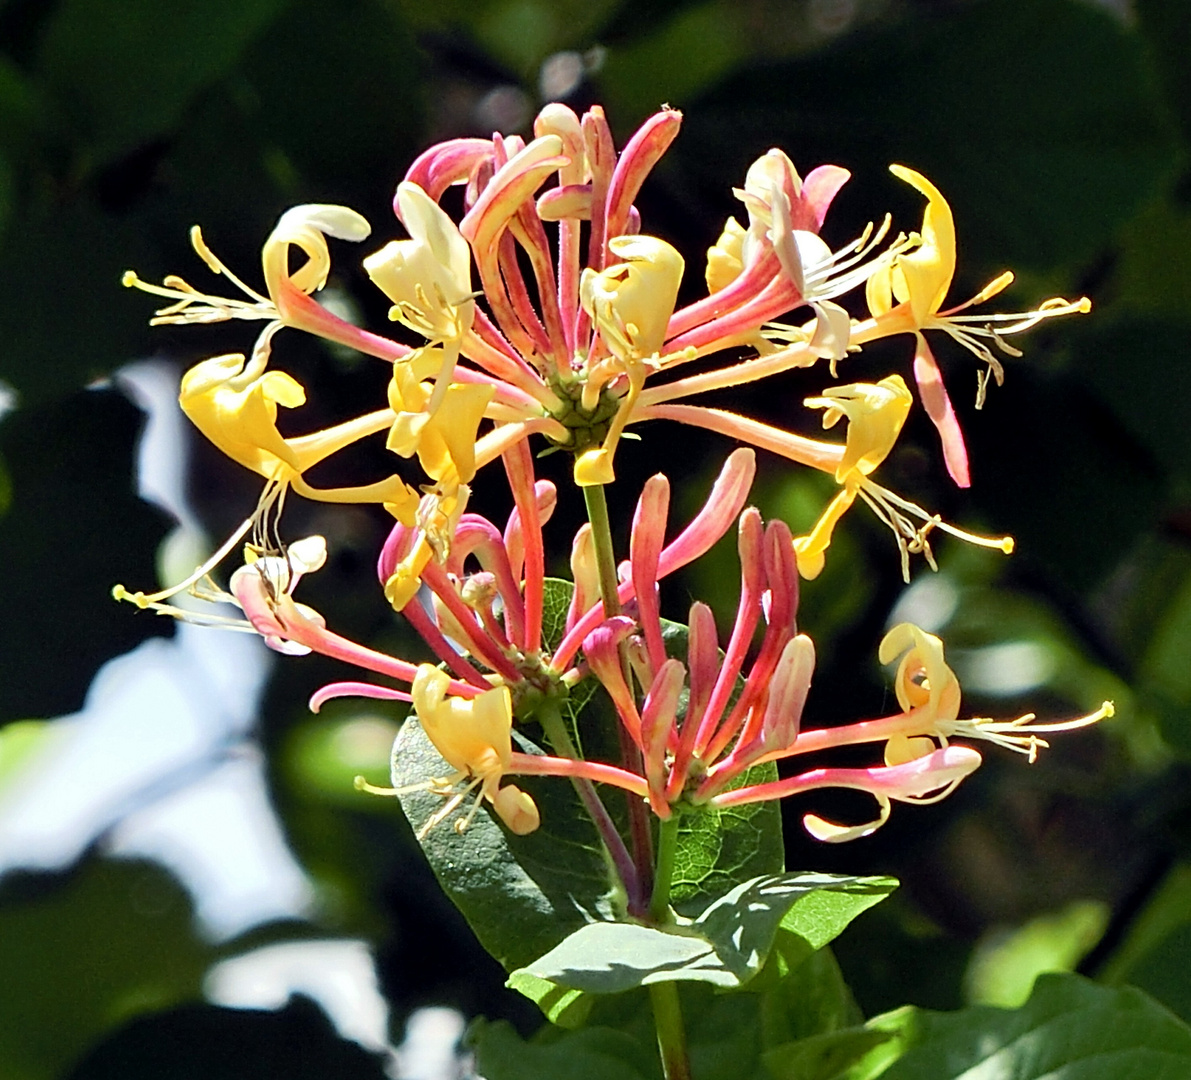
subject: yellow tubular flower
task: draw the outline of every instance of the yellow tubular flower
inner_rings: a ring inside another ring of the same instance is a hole
[[[609,241],[610,251],[626,260],[598,272],[585,268],[580,283],[580,302],[615,358],[614,367],[604,372],[607,381],[619,374],[627,377],[628,389],[602,445],[577,456],[574,469],[575,483],[580,486],[606,485],[614,480],[613,459],[615,449],[643,387],[650,362],[657,363],[677,297],[685,263],[678,251],[665,241],[646,235],[619,236]],[[597,388],[597,381],[589,377],[588,392]]]
[[[286,483],[302,471],[304,465],[276,428],[277,406],[292,408],[305,404],[305,389],[290,376],[280,371],[267,371],[265,356],[257,356],[247,365],[243,354],[229,354],[200,362],[183,376],[179,398],[183,411],[207,438],[232,459],[271,481]]]
[[[875,470],[892,449],[908,414],[912,398],[901,376],[892,375],[875,384],[852,384],[828,389],[822,396],[805,399],[807,407],[824,409],[823,426],[829,428],[846,416],[849,421],[844,454],[836,470],[835,478],[843,487],[808,535],[795,538],[794,548],[800,574],[807,579],[814,579],[821,572],[834,527],[854,500],[865,477]]]
[[[441,370],[442,347],[428,347],[414,351],[406,360],[396,362],[388,393],[390,407],[396,415],[387,440],[387,448],[404,458],[416,453],[426,473],[435,481],[441,481],[451,472],[462,482],[470,481],[475,475],[475,448],[479,424],[495,392],[492,386],[475,383],[448,383],[440,392],[431,384],[423,381],[427,375]]]
[[[945,661],[942,640],[910,623],[901,623],[891,629],[880,642],[878,657],[882,664],[888,664],[902,656],[894,679],[895,693],[904,712],[919,711],[924,735],[899,734],[891,738],[884,749],[886,765],[897,765],[934,751],[936,747],[933,736],[946,740],[946,727],[958,718],[961,699],[961,689],[957,678]]]
[[[928,198],[921,231],[921,243],[915,251],[898,256],[867,280],[866,294],[870,310],[875,317],[886,314],[892,309],[894,298],[899,303],[909,302],[915,328],[923,328],[941,308],[951,284],[956,264],[956,237],[953,215],[944,197],[930,181],[915,171],[899,165],[891,165],[889,171]]]
[[[316,489],[306,484],[301,474],[337,451],[366,436],[383,430],[393,423],[393,413],[384,409],[308,435],[283,439],[276,426],[278,406],[292,408],[305,403],[305,388],[285,372],[267,370],[268,340],[246,364],[243,354],[230,354],[200,362],[183,376],[179,397],[181,408],[201,432],[228,456],[273,483],[289,487],[309,498],[321,501],[382,503],[398,519],[409,520],[417,503],[417,494],[396,476],[363,487]]]
[[[937,742],[946,748],[951,738],[981,739],[1025,755],[1032,762],[1036,759],[1038,750],[1050,746],[1042,735],[1082,729],[1114,715],[1114,705],[1107,700],[1092,713],[1065,721],[1038,723],[1032,712],[1008,721],[985,718],[958,719],[961,697],[958,679],[944,660],[942,640],[909,623],[903,623],[891,628],[879,646],[879,660],[887,665],[902,656],[894,678],[898,700],[905,714],[914,714],[913,728],[890,738],[885,749],[886,764],[899,764],[935,751]]]
[[[936,187],[922,175],[904,166],[890,165],[891,172],[928,199],[917,247],[879,266],[866,282],[866,297],[873,319],[852,341],[858,345],[890,334],[912,333],[916,339],[914,370],[923,406],[939,433],[948,471],[960,487],[970,486],[968,457],[963,435],[939,368],[923,332],[931,329],[944,332],[988,365],[978,378],[976,407],[981,408],[989,379],[1003,380],[1003,366],[986,341],[1010,356],[1022,354],[1004,340],[1007,335],[1023,332],[1047,318],[1090,311],[1091,303],[1085,296],[1071,303],[1060,297],[1049,298],[1032,311],[976,315],[959,313],[996,295],[1014,281],[1013,273],[1006,271],[965,302],[942,311],[955,272],[957,251],[954,219],[948,203]]]
[[[618,358],[640,360],[659,354],[665,339],[667,326],[673,312],[684,268],[684,259],[673,246],[655,237],[643,235],[618,236],[609,242],[610,251],[625,260],[598,272],[588,269],[583,272],[580,287],[580,300],[610,349]]]
[[[418,185],[403,181],[398,188],[398,207],[411,239],[391,242],[363,261],[364,268],[372,280],[393,302],[390,318],[399,321],[432,341],[458,340],[471,327],[475,306],[472,298],[470,249],[455,223]]]
[[[705,276],[709,294],[717,292],[731,284],[743,272],[744,246],[746,231],[734,218],[729,217],[720,236],[715,245],[708,249]]]
[[[511,763],[512,700],[508,687],[500,686],[470,699],[448,696],[450,676],[429,664],[419,667],[410,692],[419,722],[431,742],[457,774],[448,783],[466,779],[471,782],[465,792],[479,786],[479,797],[490,802],[498,815],[515,834],[524,835],[537,829],[541,817],[531,797],[512,785],[500,786],[501,777]],[[457,796],[427,823],[427,830],[449,814],[463,796]],[[470,815],[455,826],[463,832],[475,811],[474,806]]]

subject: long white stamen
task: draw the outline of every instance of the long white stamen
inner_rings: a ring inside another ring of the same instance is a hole
[[[234,548],[256,521],[255,514],[243,522],[215,553],[182,582],[163,590],[150,594],[141,592],[131,593],[121,584],[115,585],[112,590],[113,597],[118,600],[127,600],[142,608],[154,606],[159,602],[191,587],[208,575]]]

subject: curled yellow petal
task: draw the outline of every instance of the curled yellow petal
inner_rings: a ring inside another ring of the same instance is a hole
[[[231,354],[202,361],[183,376],[178,400],[184,412],[206,437],[232,459],[270,480],[285,481],[302,470],[297,455],[278,431],[276,424],[278,406],[292,408],[305,403],[305,391],[297,381],[283,372],[266,370],[264,357],[247,364],[243,354]]]
[[[615,478],[612,453],[600,446],[584,452],[576,458],[574,466],[574,479],[576,484],[581,487],[611,484]]]
[[[909,300],[916,323],[920,327],[941,308],[952,280],[956,264],[956,240],[954,220],[950,207],[941,193],[930,181],[916,171],[900,165],[891,165],[889,171],[924,195],[928,201],[924,214],[919,247],[911,253],[898,256],[895,262],[893,288],[900,301]]]
[[[600,271],[584,270],[580,286],[581,302],[613,352],[623,359],[647,358],[659,353],[665,341],[666,329],[673,312],[684,267],[684,259],[673,246],[655,237],[644,235],[614,237],[609,243],[610,250],[624,261]]]
[[[794,539],[793,546],[799,574],[803,579],[812,580],[820,575],[825,564],[825,552],[830,545],[834,528],[855,499],[856,487],[850,484],[839,492],[828,506],[809,534]]]
[[[886,664],[900,656],[901,660],[894,678],[895,692],[903,711],[925,708],[930,724],[954,721],[959,713],[961,692],[958,680],[944,659],[944,650],[942,640],[911,623],[901,623],[892,628],[881,641],[878,654],[880,661]]]
[[[508,687],[500,686],[471,698],[449,696],[450,675],[431,665],[425,664],[419,667],[411,689],[411,694],[419,722],[435,747],[452,768],[481,779],[508,769],[511,757],[512,700]]]
[[[391,242],[364,260],[364,270],[393,303],[390,316],[432,340],[456,340],[469,328],[474,317],[474,304],[471,287],[471,259],[469,246],[450,217],[416,184],[404,182],[399,185],[397,198],[402,218],[411,239]]]
[[[805,399],[807,407],[825,409],[823,424],[827,429],[846,416],[849,422],[844,455],[836,469],[836,480],[841,483],[854,471],[866,477],[881,463],[892,449],[908,414],[913,398],[900,375],[892,375],[875,384],[851,384],[827,389],[820,396]]]

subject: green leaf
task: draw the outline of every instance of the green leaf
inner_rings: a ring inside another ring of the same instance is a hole
[[[894,1038],[894,1034],[860,1026],[837,1031],[827,1032],[768,1050],[762,1057],[763,1064],[776,1080],[836,1080],[844,1070],[856,1065],[865,1057]]]
[[[768,800],[725,809],[703,808],[696,814],[686,814],[680,818],[675,864],[670,893],[671,903],[680,914],[693,916],[741,882],[762,876],[782,873],[786,867],[780,808],[776,801]],[[685,625],[663,619],[663,638],[668,656],[687,661],[689,631]],[[733,780],[727,790],[778,780],[778,771],[775,762],[753,767]],[[731,708],[744,685],[744,678],[739,676],[727,709]],[[685,715],[688,690],[684,688],[679,705],[680,715]]]
[[[202,973],[214,956],[194,935],[189,899],[174,879],[156,865],[131,861],[89,860],[65,875],[7,875],[0,896],[0,969],[7,974],[0,984],[0,1075],[28,1080],[53,1080],[101,1034],[140,1014],[199,997]]]
[[[1102,988],[1076,975],[1042,975],[1029,1001],[1016,1011],[977,1006],[951,1013],[904,1010],[897,1020],[909,1049],[880,1077],[885,1080],[973,1080],[977,1076],[1002,1076],[1020,1080],[1117,1080],[1127,1077],[1143,1077],[1147,1080],[1184,1080],[1191,1072],[1191,1029],[1139,990]]]
[[[643,1046],[629,1034],[604,1027],[591,1027],[571,1032],[559,1032],[560,1037],[549,1042],[537,1043],[524,1041],[507,1022],[490,1023],[479,1021],[471,1028],[470,1041],[476,1055],[476,1071],[488,1080],[557,1080],[562,1076],[570,1080],[652,1080],[658,1075],[655,1050]]]
[[[147,241],[128,220],[109,218],[81,200],[46,212],[22,215],[21,227],[10,231],[0,249],[0,292],[7,298],[0,308],[0,336],[6,345],[0,354],[0,377],[17,389],[22,406],[32,406],[54,396],[73,392],[128,362],[138,341],[144,337],[147,305],[133,301],[120,286],[120,275],[130,266],[137,266]],[[10,456],[10,466],[20,464]],[[6,419],[6,427],[18,418]],[[86,347],[70,344],[85,341]]]
[[[374,223],[378,243],[388,238],[394,228],[386,209],[397,179],[411,158],[424,148],[424,102],[427,80],[420,50],[404,18],[393,4],[379,0],[338,0],[334,5],[315,0],[285,0],[286,12],[246,50],[229,90],[250,117],[250,137],[263,144],[263,160],[280,187],[301,202],[311,197],[354,206]],[[381,216],[371,209],[374,199],[385,208]],[[354,264],[367,252],[348,256]]]
[[[685,814],[680,820],[674,875],[671,887],[671,902],[682,915],[696,912],[743,880],[783,872],[785,863],[780,808],[776,801],[771,800],[722,809],[708,808],[697,813]],[[733,781],[729,789],[778,780],[776,763],[767,763],[748,770]]]
[[[398,0],[401,10],[415,27],[471,37],[484,53],[528,79],[535,75],[540,64],[558,50],[584,48],[591,43],[611,14],[624,4],[624,0],[448,0],[430,5],[412,0]]]
[[[1098,974],[1101,981],[1113,985],[1128,982],[1151,994],[1186,1021],[1191,1020],[1191,984],[1186,976],[1191,964],[1191,864],[1180,862],[1171,869],[1130,926],[1122,943]]]
[[[96,160],[108,160],[143,141],[171,130],[197,95],[231,69],[249,42],[264,30],[285,6],[285,0],[207,0],[202,5],[164,5],[153,0],[62,0],[46,26],[37,60],[38,74],[91,147]]]
[[[664,101],[682,103],[720,80],[747,56],[748,46],[741,10],[734,4],[712,0],[703,4],[685,5],[655,31],[644,36],[639,35],[609,50],[600,79],[613,121],[623,124],[644,118]]]
[[[553,651],[564,637],[566,619],[574,589],[573,584],[567,580],[554,578],[545,578],[543,586],[542,640],[548,650]]]
[[[712,904],[696,918],[665,929],[624,922],[599,922],[584,926],[551,951],[526,967],[527,973],[562,986],[600,994],[617,993],[643,985],[667,981],[697,981],[728,989],[743,986],[763,968],[780,926],[797,936],[810,948],[817,948],[838,934],[851,919],[886,896],[897,884],[890,879],[844,877],[813,873],[762,876],[743,883]]]
[[[1072,971],[1100,940],[1107,926],[1109,915],[1108,906],[1100,901],[1082,900],[1071,903],[1060,911],[1039,916],[1008,932],[992,932],[977,946],[967,971],[965,980],[968,1000],[972,1003],[1016,1007],[1026,1002],[1038,976],[1045,972]]]
[[[513,972],[507,981],[506,985],[534,1001],[549,1021],[557,1026],[568,1029],[581,1027],[590,1014],[593,1001],[592,996],[581,991],[567,989],[523,971]]]
[[[766,801],[722,810],[708,808],[681,818],[670,902],[683,915],[694,915],[740,882],[763,875],[781,873],[785,868],[780,809],[776,802]],[[596,679],[590,677],[573,688],[562,709],[570,719],[572,734],[585,756],[598,760],[615,760],[620,750],[614,733],[619,722],[610,700]],[[547,578],[544,600],[543,639],[551,648],[561,640],[573,586],[568,581]],[[680,624],[663,619],[663,637],[667,654],[686,662],[688,629]],[[752,768],[732,782],[731,788],[777,780],[777,765],[770,763]],[[620,799],[608,800],[615,815],[620,810]],[[685,712],[685,688],[678,709]]]
[[[518,779],[518,784],[535,798],[543,823],[536,832],[520,838],[509,833],[485,807],[479,810],[463,834],[456,831],[451,820],[440,822],[420,843],[443,888],[468,921],[483,946],[508,969],[521,967],[585,924],[614,917],[614,900],[608,866],[597,834],[569,783],[552,777]],[[414,831],[419,831],[442,806],[445,798],[428,790],[427,781],[453,772],[427,738],[413,716],[404,723],[393,746],[392,773],[394,788],[405,789],[399,801]],[[457,820],[471,811],[469,797]]]
[[[774,1047],[855,1027],[862,1019],[829,948],[807,955],[805,942],[786,931],[781,931],[762,974],[736,993],[722,993],[707,983],[684,982],[678,985],[693,1075],[701,1080],[733,1080],[763,1076],[763,1054]],[[642,1071],[658,1076],[656,1037],[647,989],[639,988],[619,995],[582,995],[589,1006],[585,1029],[616,1033],[633,1041],[615,1043],[624,1059],[631,1056],[628,1046],[636,1046]],[[547,1026],[527,1042],[534,1044],[585,1047],[582,1041],[574,1043],[570,1032]],[[497,1075],[484,1067],[485,1059],[481,1053],[481,1070],[492,1080],[518,1075],[514,1070]],[[866,1033],[862,1038],[867,1046],[878,1040]],[[516,1064],[516,1055],[510,1048],[506,1061]]]
[[[803,938],[786,929],[780,929],[765,968],[747,988],[760,994],[762,1025],[760,1043],[767,1047],[800,1040],[852,1027],[863,1022],[863,1015],[855,1001],[832,950],[824,947],[812,952]]]
[[[1188,575],[1166,609],[1160,616],[1142,664],[1144,677],[1181,705],[1191,704],[1191,667],[1188,663],[1187,644],[1191,639],[1191,575]]]

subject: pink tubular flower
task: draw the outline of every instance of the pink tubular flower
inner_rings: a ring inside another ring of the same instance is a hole
[[[1002,369],[984,341],[1015,353],[1003,339],[1050,317],[1088,310],[1088,301],[1049,300],[1031,312],[976,317],[941,307],[955,269],[955,231],[948,205],[926,178],[899,165],[893,171],[924,194],[929,202],[920,232],[890,236],[890,217],[834,252],[819,235],[833,198],[850,176],[846,169],[823,164],[802,178],[785,152],[773,148],[752,163],[739,190],[745,224],[731,217],[706,257],[707,296],[678,308],[686,260],[667,240],[646,231],[634,202],[651,171],[680,132],[681,113],[667,107],[646,120],[618,153],[601,107],[578,114],[556,102],[537,115],[532,139],[503,135],[448,140],[423,152],[398,186],[393,205],[408,238],[391,240],[363,259],[366,273],[391,302],[390,318],[415,337],[412,345],[353,326],[316,301],[332,270],[328,238],[358,243],[369,237],[370,224],[346,206],[308,205],[287,210],[262,248],[263,293],[243,282],[212,253],[195,227],[192,244],[207,266],[243,295],[234,299],[205,294],[175,275],[154,286],[127,272],[124,283],[169,300],[152,321],[172,323],[257,320],[266,322],[248,359],[238,354],[206,360],[186,375],[182,392],[187,413],[213,443],[272,484],[318,500],[380,503],[408,527],[419,513],[419,492],[397,474],[358,486],[324,490],[309,486],[304,472],[349,444],[388,431],[386,447],[401,458],[417,458],[448,523],[467,500],[467,487],[479,468],[536,434],[573,454],[575,481],[584,487],[612,482],[616,449],[628,427],[661,418],[711,430],[835,476],[845,448],[685,399],[828,361],[834,377],[838,361],[881,337],[912,332],[918,344],[913,367],[921,402],[940,431],[946,463],[957,484],[969,484],[963,436],[924,333],[940,329],[976,353],[999,381]],[[269,366],[274,336],[285,327],[311,333],[392,364],[387,406],[324,430],[283,438],[276,428],[277,409],[303,405],[306,391],[290,376]],[[902,528],[901,506],[876,508],[893,526],[903,553],[928,552],[923,527]],[[407,594],[431,556],[441,563],[441,543],[409,553]],[[863,286],[871,317],[857,322],[838,301]],[[805,309],[805,325],[784,326],[771,320]],[[969,303],[990,298],[1012,278],[1004,274]],[[799,563],[812,569],[822,562],[821,551]],[[712,359],[731,348],[730,362]]]
[[[961,720],[959,682],[944,661],[941,640],[907,623],[894,627],[880,644],[883,663],[900,659],[894,684],[902,712],[891,717],[830,728],[803,730],[801,722],[816,660],[812,640],[797,631],[798,577],[789,530],[780,520],[764,525],[756,509],[746,509],[737,521],[742,586],[735,624],[722,654],[710,608],[698,601],[690,607],[686,663],[664,653],[657,603],[644,601],[641,583],[650,579],[664,527],[668,485],[664,477],[654,477],[643,491],[635,520],[632,555],[626,581],[637,591],[636,620],[621,615],[596,624],[587,632],[582,645],[591,673],[602,682],[627,734],[641,752],[642,772],[584,762],[564,766],[567,774],[618,786],[645,798],[659,819],[704,807],[723,808],[834,787],[868,792],[877,800],[878,818],[857,826],[839,825],[812,814],[804,815],[804,825],[814,838],[837,843],[871,834],[888,819],[893,801],[927,803],[944,798],[982,762],[976,749],[950,744],[951,737],[983,739],[1033,757],[1046,744],[1039,734],[1081,728],[1113,714],[1110,702],[1091,715],[1055,724],[1035,724],[1033,714],[1005,722],[982,719]],[[744,774],[757,764],[869,741],[884,743],[884,764],[865,768],[819,767],[776,781],[748,783]],[[555,764],[516,761],[511,771],[563,771]],[[760,623],[765,629],[757,655],[746,668],[745,655]],[[621,657],[626,655],[642,693],[640,707]]]

